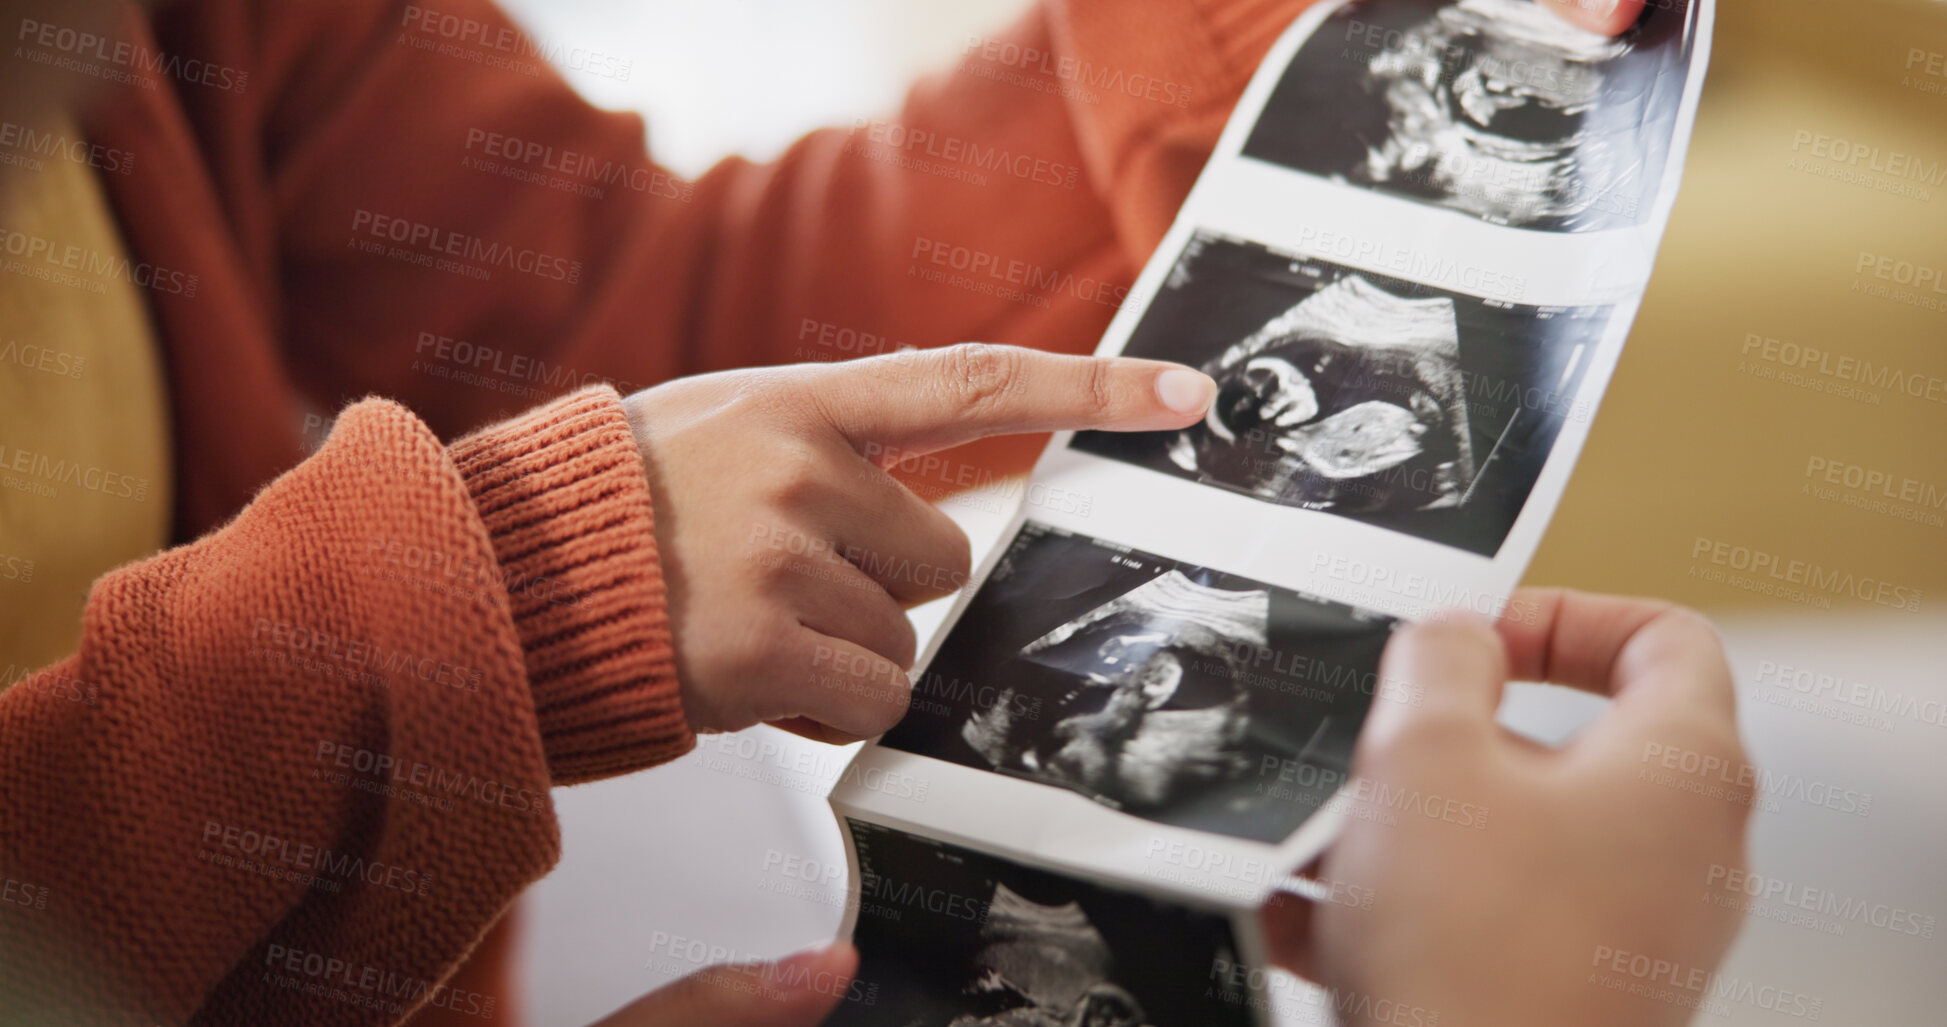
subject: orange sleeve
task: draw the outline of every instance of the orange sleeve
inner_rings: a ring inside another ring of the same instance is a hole
[[[500,999],[439,984],[515,897],[555,862],[559,842],[548,787],[652,766],[690,748],[673,669],[645,475],[615,393],[593,388],[447,446],[400,406],[372,400],[346,410],[320,452],[267,487],[232,523],[198,541],[109,574],[92,589],[79,653],[0,694],[0,1003],[13,1023],[385,1025],[426,1004],[489,1015]]]
[[[487,0],[354,0],[324,5],[209,0],[160,15],[165,48],[193,33],[198,51],[254,68],[247,97],[189,95],[188,103],[248,105],[247,126],[224,129],[214,114],[197,115],[216,150],[252,145],[263,159],[233,173],[233,186],[260,174],[267,197],[262,258],[276,270],[290,361],[323,403],[371,389],[401,399],[443,433],[459,431],[570,385],[605,378],[626,390],[694,372],[983,339],[1077,352],[1090,350],[1187,192],[1261,54],[1308,0],[1049,0],[994,37],[968,40],[960,64],[917,85],[901,110],[867,123],[812,133],[769,165],[730,158],[694,183],[680,182],[650,160],[639,118],[589,107],[546,64],[544,54],[628,49],[627,39],[524,40]],[[224,7],[252,32],[217,32]]]

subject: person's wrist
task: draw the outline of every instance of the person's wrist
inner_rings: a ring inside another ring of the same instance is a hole
[[[474,585],[503,595],[518,632],[550,771],[557,783],[571,783],[636,770],[679,756],[694,745],[676,679],[650,489],[629,423],[614,389],[599,387],[575,393],[457,441],[449,450],[494,544],[498,580]]]

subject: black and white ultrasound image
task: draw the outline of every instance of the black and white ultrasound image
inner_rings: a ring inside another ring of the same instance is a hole
[[[1274,91],[1244,148],[1245,156],[1463,212],[1496,223],[1542,231],[1583,232],[1634,226],[1649,220],[1674,136],[1684,75],[1660,78],[1666,70],[1686,70],[1694,48],[1695,14],[1688,0],[1651,4],[1637,26],[1614,40],[1576,28],[1531,0],[1369,0],[1348,4],[1328,17],[1305,43]]]
[[[1275,844],[1297,829],[1344,783],[1356,737],[1378,684],[1378,661],[1396,621],[1391,618],[1028,522],[1024,525],[916,684],[909,714],[882,741],[887,746],[1075,791],[1106,806],[1157,822]]]
[[[1127,434],[1082,431],[1073,437],[1072,448],[1286,506],[1323,511],[1487,556],[1496,553],[1521,511],[1565,422],[1592,413],[1574,405],[1577,390],[1612,312],[1610,307],[1544,308],[1492,302],[1203,232],[1190,242],[1124,348],[1125,355],[1176,361],[1200,368],[1217,380],[1220,392],[1205,421],[1181,431]]]
[[[843,1002],[828,1027],[1246,1027],[1257,1022],[1243,993],[1225,988],[1237,959],[1234,935],[1226,917],[1108,889],[886,827],[849,820],[863,886],[853,942],[862,956],[858,980],[871,1000]]]

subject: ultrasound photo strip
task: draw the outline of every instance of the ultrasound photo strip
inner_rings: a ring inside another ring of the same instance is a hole
[[[1330,803],[1350,764],[1352,742],[1379,687],[1378,662],[1395,619],[1206,567],[1196,566],[1029,521],[1018,529],[929,664],[916,689],[928,698],[880,741],[886,747],[1063,790],[1144,820],[1270,844],[1280,843]]]
[[[1244,148],[1244,155],[1347,184],[1424,202],[1499,224],[1551,232],[1586,232],[1639,224],[1650,217],[1679,113],[1681,91],[1658,88],[1659,78],[1688,61],[1687,48],[1665,44],[1685,28],[1688,4],[1652,5],[1640,26],[1617,39],[1584,32],[1531,0],[1390,0],[1342,6],[1311,36],[1280,82]]]
[[[1073,448],[1280,505],[1322,511],[1490,556],[1499,549],[1529,496],[1565,421],[1580,414],[1574,396],[1615,310],[1606,306],[1555,309],[1489,302],[1202,231],[1190,240],[1121,352],[1197,366],[1219,382],[1218,398],[1203,422],[1177,432],[1133,434],[1090,432],[1074,436]]]
[[[1218,399],[1203,422],[1175,432],[1059,436],[1035,479],[1097,497],[1092,521],[1052,517],[1050,523],[1408,617],[1432,612],[1427,597],[1458,596],[1487,614],[1506,602],[1554,513],[1626,340],[1675,197],[1708,51],[1713,4],[1681,0],[1650,6],[1638,26],[1613,39],[1579,31],[1530,0],[1329,1],[1314,6],[1271,51],[1178,217],[1097,351],[1189,363],[1219,381]],[[1320,580],[1320,569],[1345,563],[1374,569],[1360,581]],[[1604,199],[1628,194],[1627,212],[1606,209]],[[1131,502],[1146,503],[1155,516],[1130,515]],[[1185,531],[1187,525],[1226,525],[1223,532]],[[1602,168],[1595,200],[1583,189]],[[1248,509],[1238,498],[1292,512]]]
[[[853,936],[862,958],[857,978],[878,985],[871,1002],[843,1002],[828,1023],[832,1027],[1245,1027],[1264,1022],[1238,954],[1238,944],[1228,911],[1173,903],[1084,881],[893,828],[849,817],[841,822],[861,880]]]
[[[860,751],[830,799],[852,851],[856,902],[848,923],[871,975],[903,982],[880,1010],[846,1009],[849,1023],[981,1027],[1265,1023],[1263,996],[1239,992],[1209,1006],[1215,982],[1263,979],[1265,944],[1256,910],[1360,811],[1349,776],[1359,732],[1374,703],[1418,698],[1382,679],[1379,656],[1398,621],[1450,604],[1495,614],[1517,585],[1561,499],[1637,312],[1675,199],[1710,47],[1714,0],[1659,1],[1615,40],[1583,34],[1527,0],[1321,0],[1271,48],[1179,214],[1117,313],[1097,352],[1187,362],[1216,378],[1220,392],[1204,421],[1173,432],[1057,435],[1028,482],[1087,502],[1018,509],[918,660],[912,707],[900,725]],[[958,921],[912,896],[957,896]],[[870,787],[891,776],[927,784],[904,792]]]

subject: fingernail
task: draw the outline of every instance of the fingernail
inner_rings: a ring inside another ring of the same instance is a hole
[[[1158,397],[1165,406],[1175,412],[1186,414],[1200,414],[1207,410],[1216,395],[1216,383],[1209,376],[1186,368],[1172,368],[1158,375],[1156,386]]]

